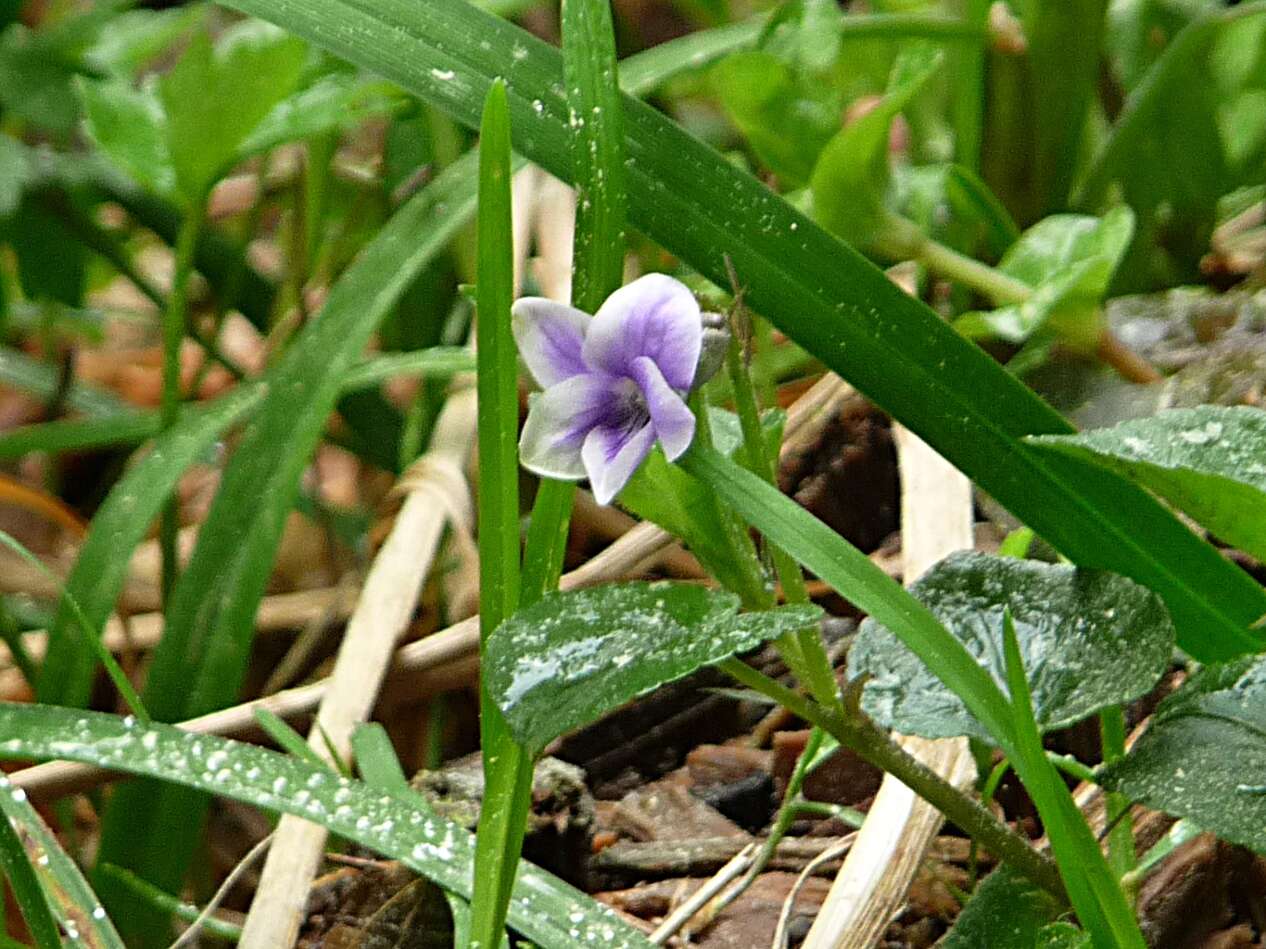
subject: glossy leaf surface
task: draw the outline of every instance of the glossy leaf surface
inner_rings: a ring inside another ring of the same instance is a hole
[[[398,798],[361,782],[339,777],[328,769],[258,747],[213,736],[191,734],[166,725],[141,726],[132,719],[44,706],[0,703],[0,757],[7,759],[59,759],[76,761],[178,784],[269,810],[316,821],[338,835],[401,862],[445,888],[467,899],[470,895],[474,838],[458,825],[429,811],[423,801]],[[614,949],[646,949],[652,944],[613,912],[567,884],[527,863],[520,868],[508,914],[511,925],[538,945],[556,947],[608,946]]]
[[[549,595],[515,615],[492,635],[486,656],[486,682],[501,707],[517,740],[534,749],[543,748],[549,741],[662,684],[678,679],[704,666],[817,622],[822,612],[814,606],[786,607],[768,611],[738,614],[739,597],[693,585],[663,582],[647,584],[622,584]]]
[[[1123,474],[1166,499],[1220,538],[1260,558],[1266,558],[1266,413],[1255,407],[1203,406],[1163,412],[1153,417],[1126,421],[1112,428],[1088,431],[1072,436],[1042,437],[1033,442],[1043,448],[1091,460]]]
[[[1149,727],[1126,758],[1107,767],[1101,775],[1104,785],[1148,806],[1190,820],[1232,842],[1266,853],[1266,736],[1266,659],[1246,658],[1236,662],[1204,668],[1159,706]]]
[[[1153,593],[1122,577],[1094,571],[974,553],[959,553],[941,561],[909,588],[1002,686],[1006,683],[1001,634],[1004,611],[1011,611],[1033,697],[1036,719],[1043,732],[1066,727],[1103,708],[1132,700],[1146,693],[1166,670],[1173,648],[1173,628],[1162,603]],[[986,741],[994,740],[929,668],[880,623],[867,619],[850,654],[850,676],[869,675],[862,706],[879,723],[902,732],[937,738],[967,735]]]

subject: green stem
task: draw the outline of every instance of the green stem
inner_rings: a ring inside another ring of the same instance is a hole
[[[1001,822],[980,803],[962,793],[935,772],[906,752],[883,730],[858,712],[842,713],[821,707],[735,658],[730,658],[719,664],[722,669],[741,683],[770,697],[801,718],[826,731],[864,760],[897,778],[976,840],[998,859],[1009,863],[1033,882],[1063,902],[1066,896],[1058,870],[1053,861],[1033,848],[1027,840]]]
[[[198,201],[184,216],[177,239],[172,287],[168,297],[163,326],[163,366],[160,411],[161,427],[164,431],[172,427],[178,419],[181,398],[180,387],[180,349],[188,327],[188,286],[193,268],[193,258],[205,213],[205,201]],[[162,565],[161,584],[163,603],[168,603],[178,575],[179,567],[177,544],[179,525],[179,501],[174,495],[166,504],[161,515],[159,535]]]
[[[1109,792],[1105,796],[1107,825],[1111,828],[1108,837],[1108,863],[1117,877],[1121,878],[1135,868],[1136,854],[1132,825],[1128,817],[1130,799],[1123,794]],[[1100,712],[1102,759],[1105,764],[1119,760],[1125,756],[1127,731],[1123,707],[1118,705]]]
[[[744,361],[741,346],[736,332],[727,351],[726,365],[744,438],[744,447],[749,469],[768,484],[775,485],[776,479],[775,462],[766,443],[754,386]],[[839,704],[838,689],[832,665],[823,645],[817,626],[781,636],[778,644],[788,665],[820,704],[831,707]],[[808,603],[810,599],[801,569],[798,563],[779,547],[771,544],[769,549],[775,572],[782,586],[785,598],[790,603]]]
[[[754,545],[746,527],[731,510],[714,495],[710,495],[708,516],[719,526],[733,555],[741,580],[741,587],[732,591],[739,595],[745,608],[752,610],[769,609],[775,605],[775,599],[766,582],[765,573]],[[697,389],[688,399],[696,418],[695,444],[710,449],[713,445],[711,428],[706,401],[701,392]]]
[[[995,305],[1002,306],[1025,302],[1034,292],[1028,284],[1011,277],[988,265],[960,253],[928,237],[913,222],[896,215],[889,215],[881,235],[876,242],[876,249],[885,255],[897,259],[915,260],[934,272],[978,291],[991,299]]]

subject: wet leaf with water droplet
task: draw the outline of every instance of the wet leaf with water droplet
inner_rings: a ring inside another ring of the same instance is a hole
[[[62,848],[56,837],[33,807],[23,789],[13,787],[6,777],[0,776],[0,820],[7,822],[20,842],[45,902],[66,937],[66,944],[101,949],[125,949],[124,944],[97,897],[74,861]]]
[[[359,781],[332,776],[327,769],[253,745],[209,735],[193,735],[168,725],[139,726],[116,716],[46,706],[0,703],[0,759],[65,759],[165,781],[320,823],[332,832],[390,858],[397,859],[446,890],[468,899],[471,891],[474,838],[469,832],[431,811],[423,801],[398,797]],[[521,864],[508,913],[509,925],[537,945],[568,949],[599,945],[607,949],[648,949],[651,945],[640,932],[583,893],[529,863]],[[213,772],[211,761],[224,766]]]
[[[1260,559],[1266,559],[1266,413],[1251,406],[1205,406],[1167,411],[1150,418],[1130,420],[1113,427],[1066,436],[1044,436],[1030,440],[1042,450],[1056,451],[1095,462],[1122,474],[1160,495],[1219,537]]]
[[[1174,631],[1161,599],[1143,587],[1115,574],[964,552],[943,560],[910,588],[987,669],[1005,691],[1002,628],[1004,608],[1011,611],[1030,684],[1038,726],[1044,731],[1066,727],[1105,707],[1133,700],[1148,691],[1164,672],[1174,647]],[[862,705],[878,722],[903,732],[935,738],[969,735],[992,743],[994,739],[967,711],[960,699],[885,627],[867,619],[850,654],[849,676],[869,674]]]
[[[517,741],[538,750],[549,741],[658,686],[769,640],[816,623],[822,612],[815,606],[794,606],[738,615],[738,597],[691,584],[665,583],[623,584],[550,595],[506,621],[490,638],[485,658],[485,678]]]
[[[1205,667],[1158,706],[1150,726],[1127,756],[1101,771],[1101,784],[1148,806],[1186,818],[1230,841],[1266,854],[1266,658],[1257,656]]]

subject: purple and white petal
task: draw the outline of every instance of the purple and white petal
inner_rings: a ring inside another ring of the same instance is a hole
[[[639,357],[633,362],[632,375],[642,392],[658,438],[668,459],[674,461],[688,448],[694,436],[696,419],[679,394],[670,387],[655,362],[648,357]]]
[[[700,355],[702,328],[700,308],[692,293],[680,282],[664,274],[648,274],[614,292],[603,304],[591,323],[583,345],[583,357],[590,366],[614,374],[628,375],[634,358],[645,356],[655,361],[670,386],[679,390],[690,389]]]
[[[598,374],[588,373],[574,376],[550,387],[530,400],[528,413],[519,442],[520,461],[523,466],[542,476],[564,479],[580,479],[586,471],[581,452],[586,437],[595,426],[607,421],[618,400],[613,388],[618,381]]]
[[[545,298],[525,296],[514,303],[512,309],[512,329],[521,356],[539,385],[546,388],[587,371],[582,356],[582,349],[587,330],[592,321],[588,315],[571,307]]]
[[[639,427],[601,425],[594,428],[585,439],[582,451],[583,461],[595,499],[600,504],[609,504],[624,487],[651,451],[656,438],[654,426],[648,421]]]

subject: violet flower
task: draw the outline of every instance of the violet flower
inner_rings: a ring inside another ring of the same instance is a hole
[[[542,298],[522,297],[513,306],[513,329],[521,356],[544,391],[532,400],[520,442],[520,463],[537,474],[571,481],[588,476],[596,501],[606,505],[624,487],[658,440],[669,460],[675,460],[688,448],[694,436],[695,418],[683,399],[695,379],[703,331],[700,309],[691,292],[677,280],[662,274],[648,274],[611,294],[593,318],[571,307]]]

